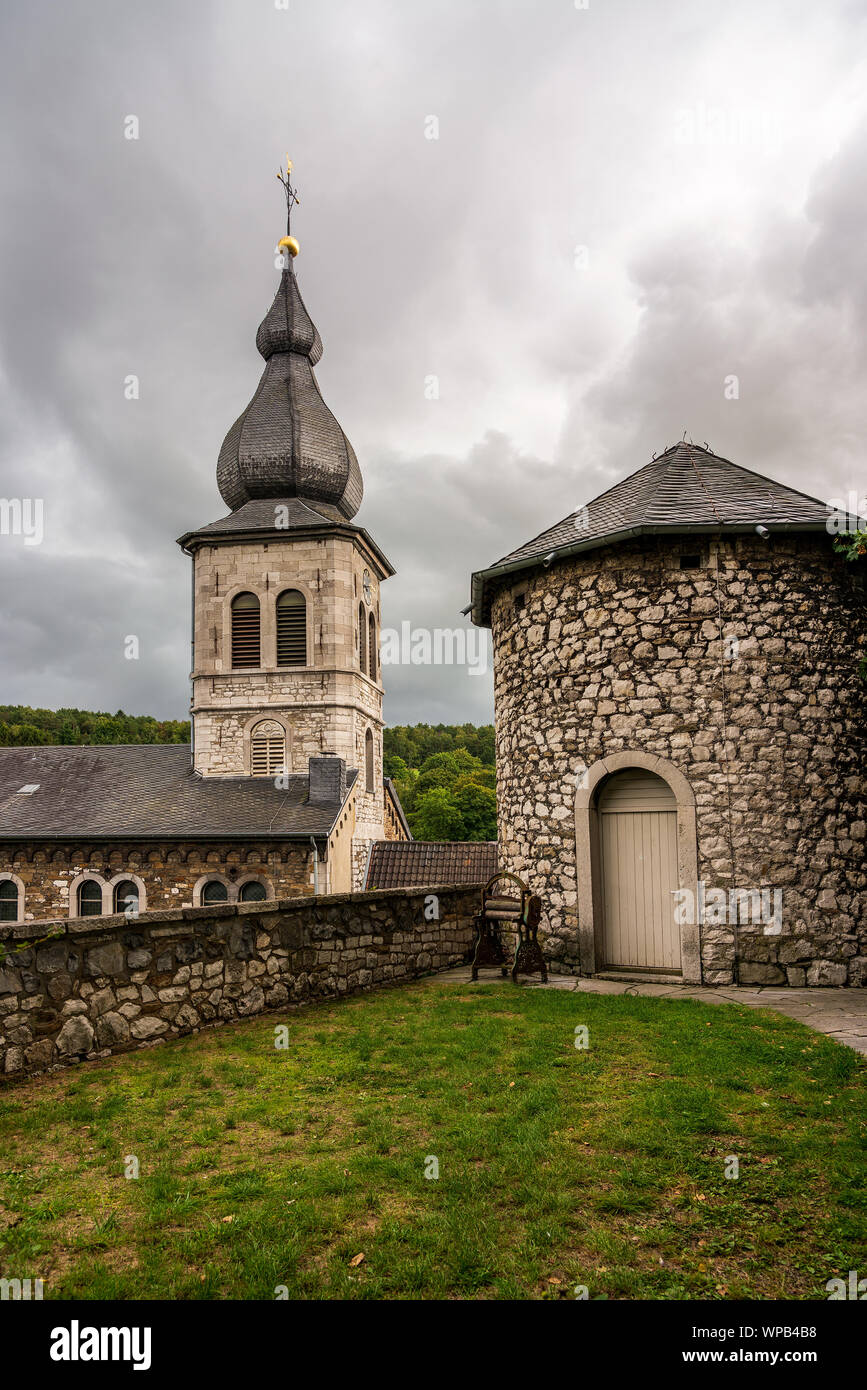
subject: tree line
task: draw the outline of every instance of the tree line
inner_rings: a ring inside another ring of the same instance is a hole
[[[113,715],[106,712],[94,712],[68,708],[55,711],[14,705],[1,705],[0,710],[0,746],[142,744],[182,744],[190,742],[190,724],[188,720],[158,720],[149,716],[126,715],[121,709]]]

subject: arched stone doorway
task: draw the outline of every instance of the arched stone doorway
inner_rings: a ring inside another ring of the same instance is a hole
[[[608,967],[676,976],[686,982],[701,983],[699,925],[695,923],[674,924],[674,889],[696,887],[697,871],[695,797],[685,775],[665,759],[639,752],[623,752],[598,761],[582,774],[576,797],[576,855],[581,969],[590,975]]]
[[[680,934],[674,920],[674,892],[678,888],[676,831],[677,809],[675,797],[667,783],[654,772],[632,768],[613,773],[600,784],[597,800],[602,901],[602,968],[681,973]]]

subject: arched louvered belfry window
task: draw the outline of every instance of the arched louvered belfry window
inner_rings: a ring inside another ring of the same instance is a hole
[[[372,731],[368,729],[365,736],[365,760],[366,782],[366,789],[369,793],[374,791],[374,744]]]
[[[246,592],[236,595],[231,604],[231,660],[233,668],[251,668],[260,666],[260,607],[258,598],[252,593]]]
[[[366,646],[367,626],[364,606],[360,604],[358,614],[358,628],[359,668],[361,672],[366,672],[367,666]]]
[[[369,618],[369,633],[368,650],[369,672],[370,678],[375,681],[377,678],[377,656],[376,627],[374,615],[371,611]]]
[[[307,621],[306,602],[303,594],[296,590],[287,590],[279,595],[276,606],[277,626],[277,666],[307,666]]]
[[[275,776],[288,770],[285,732],[282,726],[276,720],[263,720],[254,726],[251,732],[251,771],[254,776]]]
[[[102,915],[102,888],[99,882],[93,879],[84,879],[78,887],[78,916]]]
[[[0,921],[14,922],[18,921],[19,913],[19,891],[18,884],[13,880],[5,880],[0,883]]]
[[[116,914],[129,913],[129,915],[137,915],[139,908],[139,890],[135,881],[127,880],[115,884],[113,909]]]

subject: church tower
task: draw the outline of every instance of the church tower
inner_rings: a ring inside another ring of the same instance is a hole
[[[358,772],[354,796],[353,882],[358,884],[370,841],[385,838],[382,752],[383,690],[379,661],[380,585],[395,572],[370,535],[353,521],[364,494],[361,473],[351,444],[322,398],[313,369],[322,355],[322,341],[301,297],[293,265],[299,246],[290,233],[287,216],[287,235],[280,243],[284,264],[277,293],[255,337],[265,368],[255,394],[227,434],[219,454],[216,480],[229,514],[179,539],[193,563],[192,757],[194,770],[203,777],[268,777],[307,773],[310,759],[331,755]],[[283,181],[289,218],[296,198],[289,161]]]

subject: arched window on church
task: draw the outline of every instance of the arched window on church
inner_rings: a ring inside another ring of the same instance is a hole
[[[367,626],[364,606],[359,603],[358,618],[358,626],[359,668],[362,673],[366,672],[367,667],[366,648],[366,642]]]
[[[251,732],[251,771],[254,776],[274,776],[288,771],[285,730],[276,720],[263,720],[254,726]]]
[[[84,879],[78,887],[78,916],[102,915],[102,888],[100,883],[93,879]]]
[[[306,602],[303,594],[296,590],[287,590],[279,595],[276,606],[277,624],[277,665],[281,667],[294,666],[304,666],[308,665]]]
[[[372,731],[368,729],[365,735],[365,756],[366,788],[367,792],[374,792],[374,744]]]
[[[19,891],[18,884],[13,880],[7,880],[0,881],[0,921],[15,922],[19,920]]]
[[[264,884],[256,880],[249,880],[240,886],[239,899],[242,902],[261,901],[267,900],[267,892]]]
[[[125,913],[132,915],[138,915],[139,907],[139,890],[137,884],[129,879],[115,884],[113,908],[116,914]]]
[[[374,615],[371,611],[369,618],[369,640],[368,644],[369,674],[372,680],[377,680],[377,656],[376,627]]]
[[[251,668],[260,666],[260,607],[258,598],[252,593],[246,592],[236,595],[231,604],[231,659],[233,668]]]
[[[215,879],[209,881],[202,886],[200,898],[201,905],[205,906],[211,904],[228,902],[228,890],[226,884],[219,880]]]

